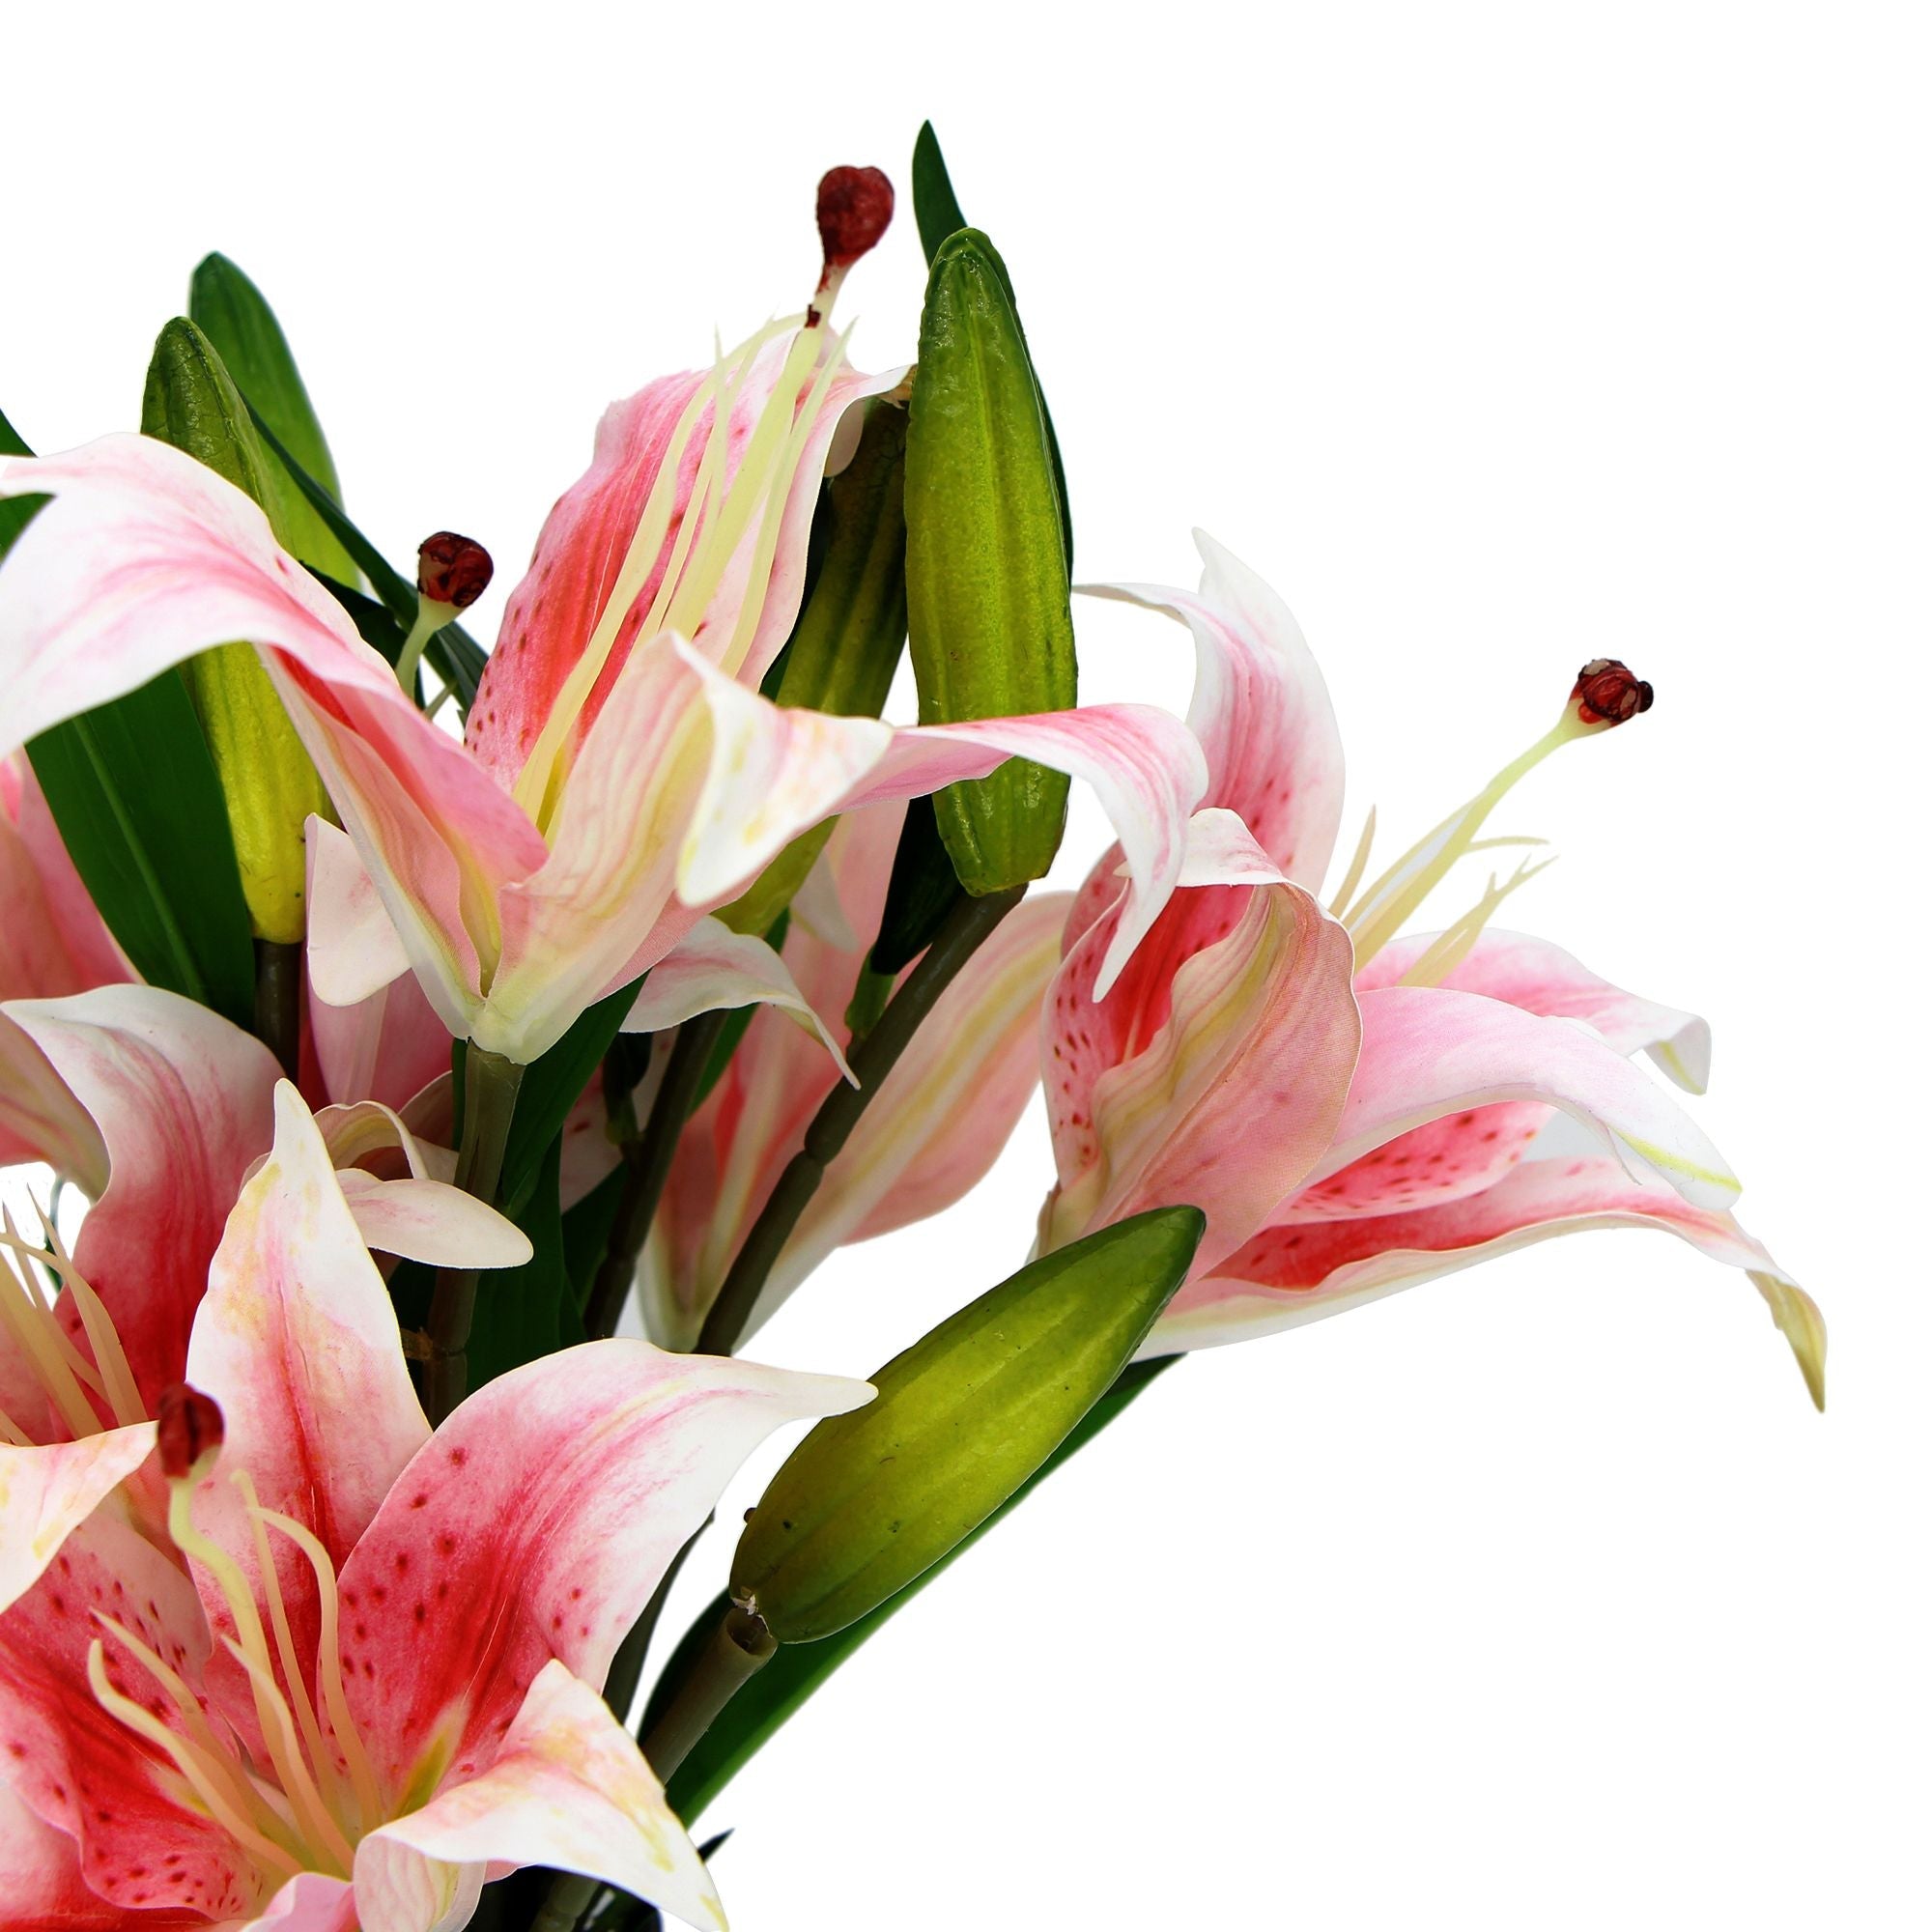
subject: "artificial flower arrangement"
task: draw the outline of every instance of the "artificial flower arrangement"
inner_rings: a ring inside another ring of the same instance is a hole
[[[1184,626],[1197,665],[1190,713],[1076,703],[1070,519],[1051,417],[1000,254],[961,214],[928,128],[912,171],[929,275],[915,365],[864,375],[830,319],[839,285],[891,220],[894,190],[875,169],[835,168],[818,188],[825,272],[806,310],[609,410],[588,469],[555,503],[487,656],[460,622],[493,569],[480,544],[440,531],[409,584],[353,525],[285,338],[254,284],[215,255],[156,344],[138,433],[35,459],[1,417],[0,1160],[42,1162],[90,1203],[71,1242],[48,1208],[0,1247],[0,1926],[353,1928],[622,1928],[724,1919],[690,1822],[881,1619],[1187,1350],[1286,1327],[1574,1228],[1660,1227],[1748,1273],[1822,1402],[1823,1328],[1813,1303],[1731,1215],[1739,1182],[1636,1053],[1694,1094],[1709,1056],[1703,1022],[1610,986],[1555,946],[1492,924],[1522,868],[1432,933],[1408,923],[1467,853],[1511,785],[1555,750],[1629,724],[1652,692],[1619,662],[1584,665],[1547,732],[1373,876],[1371,822],[1334,883],[1344,760],[1323,681],[1286,605],[1252,570],[1204,536],[1199,588],[1102,588]],[[752,1365],[733,1352],[838,1248],[948,1208],[980,1179],[1038,1086],[1055,1154],[1033,1259],[865,1380]],[[1041,894],[1073,778],[1094,788],[1117,834],[1075,895]],[[760,1438],[811,1418],[727,1557],[708,1514]],[[659,1606],[682,1558],[720,1570],[721,1593],[639,1694]],[[879,720],[909,651],[922,722]]]

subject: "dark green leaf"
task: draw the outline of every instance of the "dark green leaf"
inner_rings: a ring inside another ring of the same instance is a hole
[[[641,980],[632,982],[582,1012],[562,1038],[527,1067],[520,1085],[497,1194],[503,1210],[515,1220],[527,1200],[545,1151],[560,1131],[568,1114],[595,1074],[636,998]]]
[[[613,1169],[597,1186],[562,1213],[562,1234],[565,1268],[576,1306],[581,1310],[586,1302],[594,1277],[604,1258],[627,1176],[621,1165]]]
[[[249,401],[250,413],[258,432],[294,480],[298,489],[372,585],[380,601],[406,630],[413,624],[419,601],[415,585],[397,572],[342,511],[332,495],[304,470],[257,407]],[[460,625],[451,624],[433,635],[426,649],[429,658],[453,685],[460,702],[466,710],[473,699],[486,657],[482,649]]]
[[[832,1636],[814,1643],[782,1647],[727,1706],[671,1778],[667,1795],[673,1808],[687,1821],[695,1820],[725,1787],[741,1767],[856,1649],[1019,1503],[1042,1481],[1117,1417],[1178,1357],[1171,1356],[1135,1364],[1122,1373],[1054,1453],[1011,1497],[940,1561],[877,1609]],[[700,1642],[708,1638],[726,1604],[723,1596],[700,1612],[692,1628]],[[668,1663],[661,1683],[674,1680],[679,1657],[694,1641],[688,1634]]]
[[[28,753],[65,843],[99,911],[143,980],[194,999],[246,1029],[253,1023],[254,967],[252,933],[220,785],[188,694],[176,672],[169,671],[125,696],[47,730],[28,743]]]
[[[520,1268],[486,1270],[479,1275],[473,1324],[469,1347],[469,1384],[472,1391],[501,1374],[585,1339],[567,1275],[558,1195],[560,1138],[554,1135],[537,1162],[533,1183],[523,1211],[512,1216],[533,1242],[533,1259]]]
[[[946,164],[930,121],[922,125],[915,146],[912,164],[912,183],[916,218],[927,266],[947,237],[969,225],[954,196]]]
[[[940,835],[930,796],[910,799],[894,861],[879,931],[867,961],[870,972],[889,977],[895,976],[926,948],[963,890]]]

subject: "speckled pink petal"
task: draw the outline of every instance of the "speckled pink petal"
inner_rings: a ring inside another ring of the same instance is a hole
[[[614,1719],[599,1694],[554,1659],[540,1669],[488,1770],[466,1781],[451,1781],[425,1805],[380,1829],[356,1861],[356,1889],[364,1932],[420,1932],[412,1904],[390,1910],[398,1861],[381,1858],[377,1848],[407,1848],[438,1865],[481,1871],[493,1862],[544,1866],[602,1880],[701,1928],[723,1928],[725,1920],[708,1871],[630,1733]]]
[[[181,1570],[110,1508],[101,1509],[71,1536],[38,1583],[0,1618],[0,1747],[7,1750],[6,1778],[15,1795],[43,1820],[78,1842],[82,1877],[93,1891],[130,1913],[169,1907],[198,1910],[212,1920],[242,1916],[257,1904],[256,1883],[224,1831],[178,1796],[180,1781],[158,1753],[108,1714],[93,1695],[86,1671],[89,1647],[103,1635],[96,1610],[121,1622],[195,1685],[208,1652],[208,1635],[192,1587]],[[160,1695],[144,1670],[111,1640],[104,1646],[110,1683],[151,1707]]]
[[[270,1143],[276,1063],[260,1042],[204,1008],[175,994],[140,985],[115,985],[58,1001],[14,1003],[9,1015],[33,1038],[99,1128],[108,1154],[108,1181],[82,1224],[72,1257],[111,1318],[149,1412],[159,1390],[182,1376],[190,1326],[223,1226],[249,1165]]]
[[[597,428],[591,467],[555,503],[539,535],[528,572],[512,595],[468,722],[468,743],[505,788],[515,783],[569,673],[599,623],[655,483],[669,454],[675,427],[704,378],[695,370],[663,378],[607,410]],[[754,686],[790,631],[799,607],[810,517],[835,432],[852,403],[894,386],[901,371],[870,376],[847,369],[835,376],[825,408],[812,427],[782,511],[759,629],[739,676]],[[715,412],[707,407],[682,454],[671,526],[664,549],[619,630],[610,661],[594,686],[575,737],[580,741],[607,701],[664,577],[670,547],[684,521]],[[732,476],[757,416],[770,402],[794,338],[787,332],[767,345],[754,360],[734,401],[724,474]],[[694,640],[703,650],[714,634],[729,637],[742,606],[752,552],[760,532],[755,521]]]
[[[1437,988],[1389,987],[1361,994],[1362,1053],[1334,1146],[1310,1179],[1320,1181],[1416,1126],[1500,1101],[1534,1101],[1562,1109],[1601,1136],[1619,1154],[1663,1176],[1693,1206],[1723,1208],[1736,1198],[1740,1186],[1708,1138],[1665,1092],[1586,1027],[1574,1021],[1540,1017],[1480,995]]]
[[[1197,676],[1187,721],[1206,752],[1210,781],[1203,803],[1233,810],[1290,880],[1317,890],[1331,858],[1342,810],[1345,759],[1326,684],[1290,610],[1269,585],[1204,531],[1193,533],[1205,567],[1197,592],[1137,584],[1081,586],[1089,594],[1132,602],[1172,615],[1187,626],[1195,641]]]
[[[275,1094],[275,1146],[238,1200],[209,1274],[207,1294],[195,1321],[185,1378],[220,1405],[227,1425],[222,1465],[248,1470],[262,1504],[290,1514],[311,1527],[339,1567],[429,1432],[409,1378],[394,1310],[343,1193],[324,1138],[294,1087],[283,1081]],[[215,1479],[196,1494],[196,1523],[224,1546],[251,1577],[256,1574],[254,1536],[233,1486]],[[292,1608],[311,1617],[315,1584],[305,1562],[286,1546],[277,1565]],[[228,1613],[217,1590],[206,1588],[211,1622],[224,1629]]]
[[[1188,958],[1175,976],[1169,1018],[1144,1049],[1111,1066],[1094,1083],[1091,1115],[1074,1108],[1062,1116],[1055,1141],[1061,1181],[1041,1225],[1049,1248],[1146,1208],[1191,1203],[1208,1216],[1201,1266],[1236,1248],[1321,1158],[1340,1119],[1359,1038],[1347,933],[1300,888],[1283,885],[1251,889],[1238,924],[1226,938]],[[1049,1018],[1049,1088],[1062,1077],[1050,1055],[1065,1024],[1058,1011]]]
[[[772,1431],[797,1419],[842,1411],[867,1398],[866,1385],[704,1357],[668,1355],[642,1342],[603,1341],[561,1351],[497,1378],[462,1404],[402,1473],[342,1571],[343,1666],[357,1725],[382,1775],[400,1792],[436,1739],[451,1745],[450,1776],[470,1777],[492,1763],[531,1682],[553,1655],[591,1685],[601,1685],[615,1649],[677,1549],[700,1522],[744,1457]]]
[[[122,1909],[93,1892],[82,1877],[74,1839],[45,1823],[0,1781],[0,1932],[126,1932],[130,1922]],[[149,1919],[134,1922],[134,1932],[149,1932]],[[160,1916],[156,1914],[152,1932],[164,1932]]]
[[[1657,1228],[1676,1235],[1711,1258],[1747,1271],[1787,1335],[1815,1401],[1823,1402],[1824,1328],[1815,1304],[1729,1213],[1691,1206],[1667,1186],[1632,1178],[1615,1160],[1548,1158],[1527,1162],[1484,1192],[1452,1204],[1401,1214],[1311,1226],[1278,1226],[1263,1231],[1207,1278],[1190,1284],[1178,1295],[1148,1344],[1151,1354],[1236,1340],[1326,1316],[1555,1235],[1604,1228]]]
[[[1533,936],[1492,928],[1483,933],[1468,955],[1438,982],[1444,986],[1501,1000],[1531,1013],[1580,1020],[1594,1028],[1621,1054],[1645,1051],[1678,1086],[1700,1094],[1708,1083],[1711,1053],[1710,1028],[1700,1017],[1634,996],[1600,978],[1557,946]],[[1435,934],[1394,938],[1356,977],[1363,991],[1398,984],[1429,946]]]
[[[0,1610],[13,1604],[41,1577],[65,1542],[109,1494],[145,1461],[155,1442],[155,1425],[147,1422],[114,1429],[71,1442],[22,1447],[0,1442]]]

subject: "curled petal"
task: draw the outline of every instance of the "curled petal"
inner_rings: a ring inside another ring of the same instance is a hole
[[[725,1921],[710,1875],[631,1735],[620,1725],[599,1694],[554,1659],[540,1669],[489,1768],[473,1778],[449,1785],[427,1804],[380,1830],[367,1841],[407,1848],[438,1865],[480,1873],[492,1863],[539,1864],[602,1880],[702,1928],[722,1928]],[[365,1932],[416,1932],[417,1919],[387,1913],[387,1876],[365,1887],[363,1857],[358,1853],[355,1888]]]
[[[495,1209],[447,1182],[411,1178],[383,1180],[355,1170],[340,1172],[336,1179],[362,1240],[370,1249],[440,1267],[489,1269],[522,1267],[534,1252],[529,1236]]]
[[[306,823],[307,894],[310,910],[307,963],[310,990],[325,1007],[347,1008],[365,1002],[410,969],[410,958],[375,885],[346,832],[313,814]]]
[[[193,1001],[143,985],[113,985],[60,1001],[13,1003],[8,1013],[46,1058],[99,1130],[108,1156],[108,1177],[74,1242],[74,1263],[107,1309],[149,1412],[160,1389],[181,1378],[191,1321],[226,1219],[248,1167],[270,1140],[276,1065],[261,1043]]]
[[[1702,1018],[1634,996],[1600,978],[1555,945],[1529,935],[1492,929],[1483,932],[1470,952],[1436,983],[1503,1001],[1530,1013],[1583,1021],[1622,1054],[1645,1051],[1676,1085],[1699,1094],[1709,1083],[1711,1030]],[[1389,942],[1357,976],[1358,989],[1365,991],[1397,984],[1429,948],[1435,935],[1406,935]]]
[[[1340,737],[1325,682],[1291,611],[1270,586],[1203,530],[1193,534],[1205,567],[1198,592],[1136,584],[1082,587],[1088,594],[1132,602],[1176,617],[1194,637],[1198,675],[1187,722],[1205,750],[1209,776],[1205,804],[1231,809],[1247,825],[1258,843],[1287,877],[1312,890],[1319,887],[1334,847],[1342,809],[1344,765]]]
[[[1484,1192],[1457,1202],[1404,1213],[1312,1225],[1278,1225],[1263,1231],[1205,1278],[1182,1289],[1149,1340],[1149,1354],[1236,1340],[1323,1317],[1557,1235],[1602,1228],[1656,1228],[1674,1234],[1713,1259],[1747,1271],[1790,1343],[1814,1401],[1823,1407],[1824,1327],[1815,1304],[1728,1212],[1692,1206],[1667,1186],[1632,1177],[1614,1160],[1591,1158],[1529,1160]]]
[[[657,1032],[705,1011],[762,1004],[783,1012],[821,1040],[842,1077],[856,1084],[840,1044],[800,990],[778,952],[756,936],[735,933],[716,919],[703,918],[650,973],[624,1023],[625,1032]]]
[[[1623,1155],[1663,1176],[1693,1206],[1723,1208],[1735,1199],[1741,1186],[1708,1138],[1663,1092],[1588,1028],[1577,1022],[1534,1016],[1495,999],[1442,989],[1390,987],[1361,994],[1362,1056],[1334,1146],[1311,1179],[1320,1180],[1400,1134],[1444,1116],[1504,1100],[1539,1101],[1569,1113]]]

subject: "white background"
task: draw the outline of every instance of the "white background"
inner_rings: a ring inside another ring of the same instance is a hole
[[[1320,1326],[1191,1360],[866,1650],[712,1812],[739,1829],[718,1870],[740,1932],[1258,1924],[1319,1930],[1878,1927],[1925,1924],[1927,1340],[1923,1128],[1928,347],[1924,14],[1903,6],[1316,7],[1249,19],[1230,8],[582,8],[554,1],[509,14],[412,6],[22,8],[9,19],[0,383],[6,412],[43,449],[133,423],[148,346],[203,250],[230,251],[278,304],[333,442],[351,508],[395,557],[442,525],[489,541],[510,581],[553,496],[582,469],[602,404],[802,302],[815,270],[811,186],[838,160],[904,168],[920,119],[938,123],[963,204],[1006,252],[1066,450],[1082,574],[1192,582],[1189,526],[1208,526],[1283,588],[1327,669],[1351,756],[1350,811],[1413,837],[1545,726],[1581,659],[1619,654],[1659,687],[1653,714],[1544,768],[1501,816],[1563,855],[1511,910],[1621,982],[1715,1018],[1718,1079],[1700,1113],[1747,1181],[1746,1219],[1814,1290],[1833,1323],[1832,1412],[1819,1419],[1749,1286],[1660,1236],[1602,1235],[1546,1246]],[[1048,1155],[1032,1117],[979,1197],[942,1221],[837,1259],[761,1338],[768,1359],[862,1373],[1023,1258]],[[1185,638],[1149,615],[1086,612],[1085,695],[1186,698]],[[922,276],[910,208],[847,295],[863,363],[910,355]],[[1103,836],[1083,803],[1065,859],[1070,882]]]

